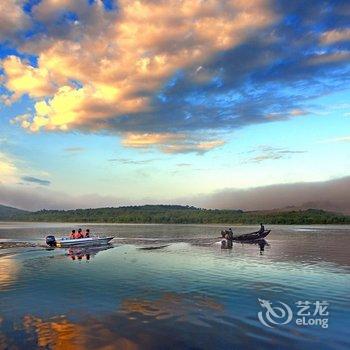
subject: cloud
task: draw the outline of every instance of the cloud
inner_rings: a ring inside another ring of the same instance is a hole
[[[7,91],[4,101],[13,102],[22,95],[29,95],[34,103],[33,113],[22,114],[13,120],[30,132],[47,131],[73,131],[110,133],[120,136],[125,147],[140,148],[156,148],[166,153],[187,152],[203,152],[220,146],[221,138],[210,139],[211,132],[223,133],[254,124],[282,121],[307,114],[309,101],[320,96],[349,86],[349,47],[343,39],[347,37],[349,14],[341,3],[308,2],[301,6],[296,2],[262,0],[244,1],[239,0],[183,1],[172,0],[142,1],[121,0],[115,10],[107,10],[102,1],[43,0],[33,4],[29,15],[34,26],[30,27],[30,39],[17,38],[13,43],[21,57],[8,57],[3,60],[4,74],[3,84]],[[36,58],[29,62],[22,55]]]
[[[22,8],[24,2],[20,0],[1,0],[0,5],[0,42],[8,40],[14,38],[15,34],[28,28],[30,24],[30,20],[24,12]]]
[[[33,67],[28,63],[15,56],[9,56],[1,62],[2,67],[6,74],[6,88],[14,94],[11,100],[16,100],[24,94],[27,94],[32,97],[44,97],[51,94],[55,91],[53,83],[51,82],[49,73],[47,69],[37,69]]]
[[[145,134],[127,133],[122,142],[124,146],[135,148],[142,148],[146,149],[155,146],[166,153],[186,153],[195,152],[199,154],[202,154],[225,144],[224,140],[211,140],[213,139],[202,140],[197,136],[190,138],[189,135],[183,134],[170,134],[172,133],[156,134],[147,133]]]
[[[25,176],[21,177],[21,180],[25,182],[37,184],[44,186],[48,186],[52,183],[50,181],[41,179],[35,177],[29,176]]]
[[[266,115],[265,118],[267,120],[272,122],[275,121],[283,121],[296,117],[303,116],[309,114],[309,112],[301,108],[294,108],[284,112],[272,112]]]
[[[267,146],[261,146],[248,152],[249,153],[253,153],[254,155],[244,160],[243,163],[260,163],[264,161],[271,160],[276,160],[280,159],[287,158],[291,155],[305,153],[305,151],[301,150],[291,150],[284,148],[279,148]]]
[[[142,165],[146,164],[151,163],[158,160],[157,158],[149,159],[137,160],[125,158],[116,158],[112,159],[109,159],[110,162],[118,162],[124,164],[141,165]]]
[[[229,188],[209,195],[205,195],[195,198],[187,199],[191,204],[207,208],[224,208],[248,210],[269,210],[279,208],[293,207],[300,208],[317,208],[348,213],[350,214],[350,176],[338,179],[321,182],[311,182],[273,185],[269,186],[246,189],[235,189]]]
[[[308,61],[308,63],[313,65],[316,64],[316,65],[323,64],[329,64],[337,62],[345,62],[349,60],[350,58],[350,51],[348,50],[340,50],[335,52],[318,54],[310,57]]]
[[[331,139],[326,140],[321,143],[349,143],[350,141],[350,136],[341,136],[343,137],[339,137]]]
[[[345,28],[343,29],[337,29],[339,30],[334,29],[326,32],[322,34],[320,39],[323,44],[331,44],[340,42],[345,41],[350,41],[350,28]]]
[[[21,48],[29,53],[37,55],[37,66],[30,67],[19,58],[11,57],[4,61],[5,85],[16,97],[26,93],[36,99],[34,114],[21,121],[21,126],[34,132],[41,129],[56,130],[88,129],[93,130],[109,129],[112,125],[107,121],[138,113],[157,113],[154,97],[166,82],[179,70],[196,69],[219,52],[238,46],[257,31],[268,26],[277,19],[267,0],[257,0],[247,3],[240,1],[214,1],[206,2],[186,0],[180,3],[176,1],[163,1],[137,2],[125,0],[119,2],[117,11],[106,11],[101,0],[89,5],[85,0],[77,2],[44,0],[32,7],[31,15],[34,19],[47,25],[47,33],[36,37],[30,42],[26,42]],[[68,11],[74,13],[77,19],[66,23],[69,28],[65,33],[58,32],[56,24]]]
[[[27,184],[38,184],[44,186],[50,185],[50,181],[41,179],[36,177],[28,176],[21,176],[23,173],[23,168],[25,168],[24,164],[22,160],[14,157],[11,155],[4,153],[0,151],[0,185],[9,186],[23,182]],[[45,176],[49,174],[44,172],[40,173]],[[1,201],[3,198],[1,195],[0,197]]]
[[[68,148],[64,148],[64,152],[72,154],[75,154],[84,152],[87,149],[83,147],[66,147]]]
[[[308,114],[309,112],[300,108],[298,108],[291,110],[290,113],[291,116],[302,116]]]
[[[15,161],[10,158],[10,156],[4,153],[0,152],[0,184],[3,183],[13,183],[17,181],[18,175],[18,170],[16,166]]]
[[[2,185],[0,182],[0,192],[1,204],[15,207],[27,210],[56,209],[65,209],[86,208],[97,207],[118,206],[124,204],[136,204],[133,202],[111,196],[104,196],[94,193],[83,195],[76,195],[76,196],[62,192],[50,190],[48,187],[39,187],[33,188],[31,187]]]
[[[137,2],[124,0],[119,3],[119,12],[113,16],[103,10],[102,2],[98,1],[91,7],[80,1],[73,5],[66,1],[44,1],[33,9],[34,16],[40,20],[51,21],[65,11],[73,11],[82,17],[81,27],[86,17],[91,11],[105,27],[98,28],[80,28],[79,24],[75,35],[80,35],[79,42],[73,41],[74,33],[68,38],[54,41],[38,53],[38,67],[33,69],[37,76],[49,71],[58,88],[51,98],[36,103],[34,116],[28,120],[30,131],[36,131],[42,128],[49,130],[69,130],[86,125],[91,128],[104,128],[105,120],[131,113],[152,110],[150,97],[176,70],[188,68],[207,60],[215,53],[239,45],[251,33],[270,24],[275,19],[267,1],[255,0],[246,4],[240,1],[209,2],[177,1]],[[5,67],[7,86],[13,85],[12,80]],[[70,86],[70,80],[79,81],[81,87]]]

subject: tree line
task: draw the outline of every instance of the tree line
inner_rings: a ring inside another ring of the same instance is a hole
[[[203,209],[190,206],[168,205],[146,205],[144,206],[132,206],[113,208],[76,209],[74,210],[42,210],[34,212],[19,212],[6,219],[19,221],[78,222],[115,223],[148,223],[171,224],[256,224],[261,222],[265,224],[350,224],[350,216],[347,216],[316,209],[266,212],[260,211],[245,212],[241,210],[233,210]]]

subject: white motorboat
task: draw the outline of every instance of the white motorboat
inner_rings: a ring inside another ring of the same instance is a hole
[[[46,244],[51,247],[62,247],[83,246],[88,246],[105,245],[109,243],[114,237],[113,236],[105,237],[94,236],[92,237],[75,239],[65,238],[57,239],[53,236],[51,235],[46,237]]]

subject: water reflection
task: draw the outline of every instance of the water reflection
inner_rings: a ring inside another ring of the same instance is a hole
[[[199,294],[164,293],[159,298],[152,300],[134,298],[124,300],[119,308],[104,317],[87,317],[82,321],[77,321],[64,315],[46,319],[33,315],[24,316],[22,325],[16,327],[24,330],[28,349],[38,347],[46,349],[62,350],[71,349],[77,350],[86,349],[124,349],[128,350],[145,349],[162,349],[166,345],[178,347],[188,335],[183,334],[176,337],[170,333],[175,331],[176,324],[186,325],[189,335],[196,330],[196,327],[201,326],[206,328],[216,323],[223,317],[225,312],[224,307],[213,299]]]
[[[265,239],[261,239],[256,241],[250,242],[237,242],[227,241],[225,240],[221,241],[221,249],[233,249],[234,244],[236,247],[238,244],[245,245],[257,246],[260,252],[260,255],[264,255],[263,254],[265,250],[265,246],[270,246],[270,245]]]
[[[171,319],[174,321],[178,321],[204,324],[204,322],[200,320],[200,314],[205,313],[208,322],[210,320],[210,316],[217,313],[222,314],[224,309],[223,305],[211,298],[197,294],[186,294],[166,292],[160,298],[153,300],[135,298],[123,300],[120,311],[119,312],[128,316],[128,318],[135,319],[146,319],[153,318],[159,320]]]
[[[314,347],[321,349],[349,349],[348,325],[349,303],[349,256],[350,230],[296,232],[287,227],[273,230],[267,241],[262,241],[257,244],[235,243],[232,250],[222,250],[212,227],[206,228],[209,234],[203,233],[203,227],[174,226],[168,227],[130,225],[120,232],[117,246],[62,249],[13,250],[13,255],[0,257],[0,313],[4,320],[0,324],[0,349],[35,349],[39,348],[60,349],[162,349],[166,348],[219,349],[245,348],[276,349],[308,349]],[[257,298],[274,301],[282,301],[291,305],[300,300],[327,300],[330,304],[330,327],[326,330],[315,327],[297,327],[295,323],[270,329],[261,324],[257,317],[260,307]],[[140,231],[144,232],[144,237],[136,238]]]
[[[29,339],[34,339],[33,345],[37,344],[40,348],[58,350],[73,350],[94,349],[98,348],[102,349],[118,349],[135,350],[139,348],[136,343],[126,337],[122,337],[108,329],[108,326],[99,320],[88,318],[85,323],[71,322],[65,315],[50,319],[46,321],[36,316],[28,315],[24,317],[23,325]],[[28,348],[35,348],[35,347],[28,344]]]
[[[66,254],[72,261],[76,260],[80,261],[85,259],[87,261],[96,256],[99,252],[107,250],[113,248],[113,245],[109,244],[108,245],[102,246],[82,247],[71,247],[66,250]]]
[[[7,257],[1,257],[0,260],[0,291],[8,289],[11,285],[15,283],[19,270],[19,263],[15,259]]]
[[[53,320],[46,321],[34,316],[28,315],[24,317],[23,326],[27,333],[31,334],[35,331],[38,346],[44,348],[50,348],[58,350],[63,349],[69,349],[74,347],[76,349],[84,349],[84,343],[82,342],[83,332],[83,327],[78,324],[74,324],[70,322],[64,317],[57,318]]]
[[[269,246],[270,248],[270,244],[264,239],[261,239],[256,242],[250,242],[252,243],[246,242],[248,243],[241,243],[244,244],[256,245],[257,246],[260,252],[260,255],[264,255],[263,254],[265,250],[265,246]]]

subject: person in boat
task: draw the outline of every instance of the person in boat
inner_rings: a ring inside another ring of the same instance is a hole
[[[85,238],[89,238],[90,236],[90,230],[88,229],[86,229],[85,234]]]
[[[233,233],[232,228],[229,228],[228,232],[227,233],[227,239],[232,240],[233,240]]]
[[[222,230],[221,233],[222,238],[229,239],[233,239],[233,232],[231,228],[228,229],[230,230]]]
[[[224,249],[231,249],[233,246],[233,233],[232,228],[229,228],[229,230],[221,231],[221,234],[223,239],[221,242],[221,248]]]
[[[260,223],[260,228],[259,233],[261,233],[265,231],[265,227],[264,227],[263,223]]]
[[[74,229],[71,231],[70,238],[71,239],[75,239],[75,235],[76,231]]]
[[[82,230],[83,229],[79,228],[77,233],[75,235],[75,239],[79,239],[84,238],[84,236],[82,232]]]

